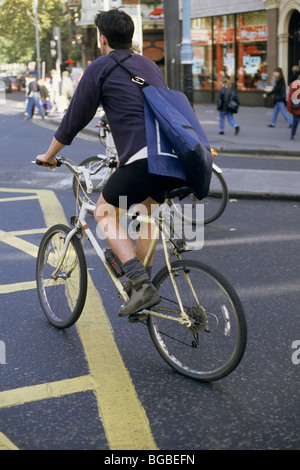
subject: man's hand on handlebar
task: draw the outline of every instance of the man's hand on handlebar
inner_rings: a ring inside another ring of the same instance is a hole
[[[36,163],[43,166],[48,167],[51,169],[56,168],[54,167],[58,166],[58,162],[56,158],[57,157],[52,157],[49,159],[45,154],[43,155],[38,155],[36,158]]]
[[[54,137],[46,153],[37,156],[36,159],[36,163],[50,168],[51,169],[55,168],[56,166],[60,166],[60,162],[58,162],[55,156],[56,155],[63,149],[65,145],[60,143],[55,137]],[[37,163],[37,162],[41,162],[42,163]]]

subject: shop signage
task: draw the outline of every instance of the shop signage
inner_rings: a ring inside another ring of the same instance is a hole
[[[243,26],[237,29],[237,41],[246,43],[260,41],[267,41],[268,37],[268,29],[267,25],[262,25],[258,26]],[[235,39],[235,32],[234,28],[222,28],[214,31],[214,41],[216,44],[229,43],[234,43]],[[211,31],[207,30],[200,31],[193,31],[191,32],[194,45],[198,44],[201,45],[208,45],[211,41]]]
[[[268,38],[268,29],[267,25],[262,25],[260,26],[255,26],[241,27],[240,30],[240,41],[243,42],[262,41],[266,41]]]

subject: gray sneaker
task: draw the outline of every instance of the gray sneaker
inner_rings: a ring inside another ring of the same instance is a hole
[[[131,281],[132,290],[131,295],[129,301],[122,305],[120,309],[118,314],[121,318],[137,312],[141,310],[150,308],[158,304],[161,300],[160,296],[157,290],[151,282],[147,274],[143,274]]]

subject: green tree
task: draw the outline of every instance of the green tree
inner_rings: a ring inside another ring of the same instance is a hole
[[[36,59],[36,53],[35,18],[33,0],[2,0],[0,4],[0,60],[8,62],[26,62]],[[39,32],[41,56],[42,60],[49,61],[49,43],[52,38],[52,28],[55,26],[61,27],[62,40],[67,33],[65,30],[65,10],[62,0],[39,0],[38,5]]]

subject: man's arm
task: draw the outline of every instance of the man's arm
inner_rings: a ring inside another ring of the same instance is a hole
[[[63,148],[64,148],[64,144],[62,144],[54,137],[46,153],[42,155],[38,155],[35,160],[38,160],[42,162],[44,167],[45,166],[52,168],[56,167],[57,162],[55,157],[59,151]]]

